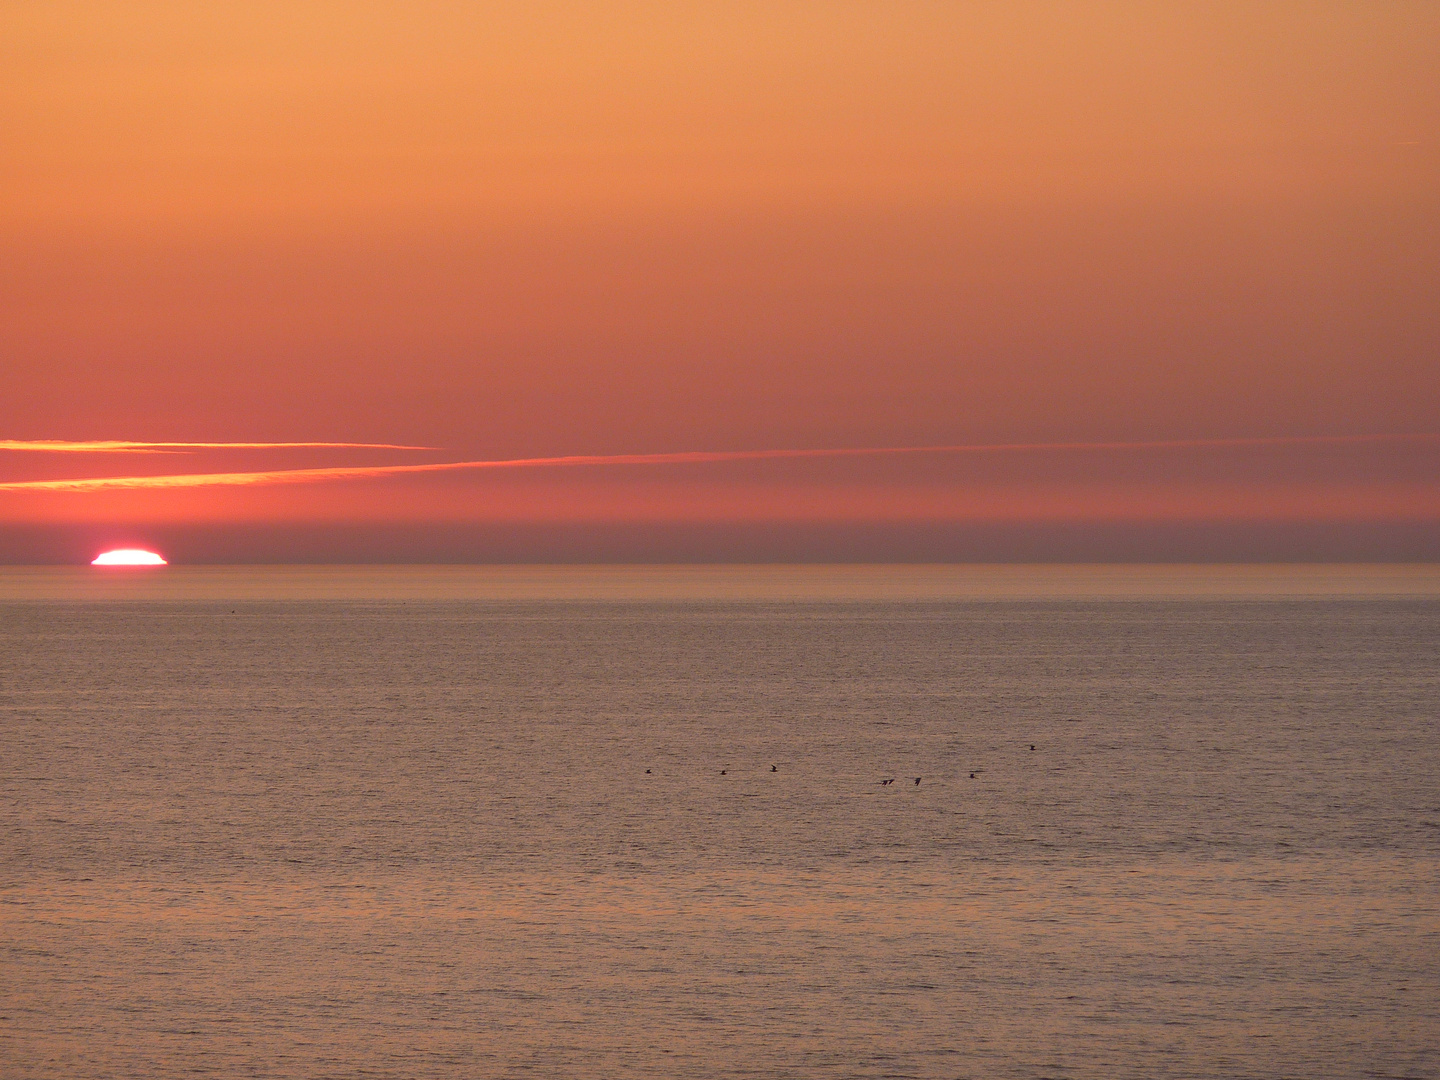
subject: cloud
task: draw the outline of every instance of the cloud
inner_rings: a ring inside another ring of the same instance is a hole
[[[1379,443],[1422,443],[1440,445],[1440,434],[1337,436],[1170,440],[1126,442],[1071,442],[856,448],[778,449],[603,455],[583,455],[410,464],[279,469],[247,471],[13,481],[0,483],[0,491],[86,492],[123,489],[151,489],[320,483],[418,473],[476,470],[699,464],[767,460],[812,459],[932,454],[985,454],[1027,452],[1139,451],[1196,448],[1228,448]],[[168,447],[356,447],[379,448],[379,444],[343,443],[125,443],[118,446],[143,450]],[[90,443],[63,446],[111,447],[118,444]],[[397,446],[392,449],[431,449]]]
[[[432,450],[437,448],[432,447],[377,443],[304,441],[300,442],[158,442],[123,440],[68,441],[64,440],[0,440],[0,451],[71,453],[165,453],[190,450],[215,449],[272,449],[329,448],[411,450]]]

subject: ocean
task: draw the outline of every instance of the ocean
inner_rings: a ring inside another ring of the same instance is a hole
[[[0,567],[0,1074],[7,1078],[430,1077],[1440,1077],[1440,567],[775,567],[167,568],[154,572]]]

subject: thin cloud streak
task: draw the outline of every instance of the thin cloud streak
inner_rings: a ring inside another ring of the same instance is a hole
[[[189,450],[218,449],[285,449],[318,448],[414,450],[433,450],[437,447],[377,443],[305,441],[293,442],[157,442],[122,440],[69,441],[65,440],[0,440],[0,451],[76,453],[166,453]]]
[[[1403,435],[1266,437],[1262,438],[1167,440],[1128,442],[1073,442],[858,448],[778,449],[741,451],[698,451],[648,454],[584,455],[393,465],[287,469],[235,472],[103,477],[0,482],[0,491],[51,491],[84,492],[104,490],[300,484],[422,473],[470,470],[496,470],[643,465],[680,465],[765,460],[816,459],[897,455],[1027,452],[1134,451],[1155,449],[1226,448],[1383,443],[1440,443],[1440,434],[1411,434]],[[373,444],[253,444],[259,446],[368,446]],[[241,444],[178,444],[234,447]]]

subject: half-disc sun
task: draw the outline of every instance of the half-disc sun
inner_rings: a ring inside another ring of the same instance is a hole
[[[158,554],[142,549],[118,549],[104,552],[92,561],[92,566],[160,566],[167,565],[166,560]]]

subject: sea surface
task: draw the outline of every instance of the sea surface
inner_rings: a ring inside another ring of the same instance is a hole
[[[0,1075],[6,1078],[339,1077],[1075,1077],[1440,1077],[1440,570],[1434,567],[170,568],[155,572],[0,568]]]

